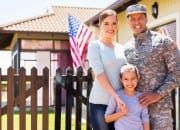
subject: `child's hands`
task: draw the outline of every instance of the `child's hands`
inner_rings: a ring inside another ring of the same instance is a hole
[[[123,116],[127,115],[128,111],[128,107],[126,105],[124,108],[123,106],[120,110],[120,112],[121,112]]]
[[[115,97],[115,98],[117,105],[120,109],[120,111],[118,113],[122,116],[127,115],[128,111],[128,108],[126,104],[122,101],[118,95]]]

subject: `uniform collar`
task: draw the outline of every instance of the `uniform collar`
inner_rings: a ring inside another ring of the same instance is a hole
[[[146,31],[137,35],[134,35],[134,39],[136,43],[140,43],[140,44],[144,42],[146,40],[147,40],[148,37],[150,37],[150,30],[146,30]]]

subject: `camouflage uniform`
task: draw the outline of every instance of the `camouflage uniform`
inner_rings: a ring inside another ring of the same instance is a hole
[[[175,57],[173,51],[175,51],[171,48],[171,44],[169,44],[173,41],[164,36],[158,33],[153,31],[147,30],[146,32],[139,34],[136,36],[134,36],[133,40],[132,40],[126,44],[125,49],[125,54],[129,63],[136,65],[139,70],[141,78],[140,79],[137,90],[144,92],[147,91],[156,92],[162,95],[163,99],[156,103],[150,105],[149,108],[150,120],[151,126],[151,130],[173,130],[173,122],[171,112],[171,110],[173,107],[171,95],[171,91],[177,87],[178,86],[176,72],[176,64]]]

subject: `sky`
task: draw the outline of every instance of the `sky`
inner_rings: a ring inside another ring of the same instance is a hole
[[[37,16],[45,14],[50,6],[54,5],[58,5],[63,6],[63,5],[68,6],[89,7],[101,8],[105,8],[117,0],[0,0],[0,25],[9,23],[14,21],[23,19]]]

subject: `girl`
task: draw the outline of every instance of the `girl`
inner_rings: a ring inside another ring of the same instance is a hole
[[[108,106],[106,110],[105,117],[105,121],[108,123],[114,121],[115,121],[114,126],[115,124],[115,130],[150,130],[149,121],[149,117],[147,108],[140,105],[138,99],[138,98],[141,94],[141,93],[136,91],[136,88],[138,83],[139,77],[139,73],[137,69],[134,65],[129,64],[125,64],[121,69],[120,74],[120,80],[124,88],[118,91],[117,92],[120,98],[121,99],[126,103],[126,107],[122,108],[117,106],[114,98],[112,97],[110,98]]]

